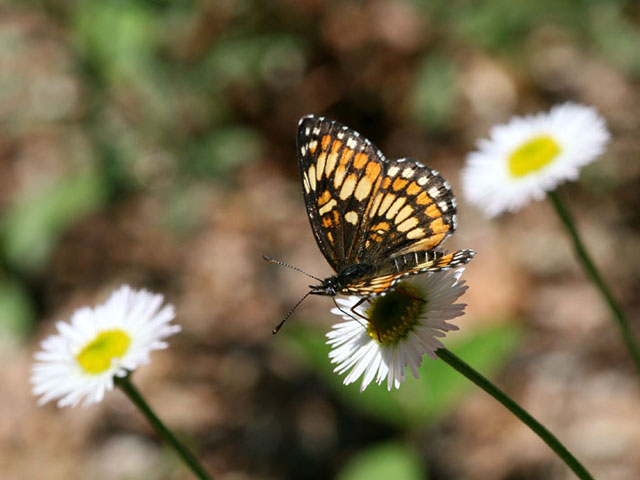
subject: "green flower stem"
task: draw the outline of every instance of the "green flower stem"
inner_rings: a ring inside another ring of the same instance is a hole
[[[128,374],[127,376],[119,378],[115,377],[115,383],[128,397],[137,408],[141,411],[157,432],[176,452],[181,459],[191,470],[198,479],[203,480],[210,480],[212,479],[198,460],[185,445],[181,443],[171,431],[165,426],[139,392],[131,382]]]
[[[547,444],[565,463],[575,474],[580,480],[595,480],[592,476],[585,468],[567,449],[554,435],[518,404],[490,381],[453,353],[445,348],[441,348],[435,352],[441,359],[497,400],[523,422]]]
[[[636,368],[640,374],[640,349],[637,342],[632,333],[625,314],[613,296],[610,290],[600,274],[588,253],[577,231],[574,220],[561,196],[558,191],[550,191],[549,196],[557,213],[572,239],[575,251],[588,275],[594,283],[604,298],[616,321],[628,349],[635,363]]]

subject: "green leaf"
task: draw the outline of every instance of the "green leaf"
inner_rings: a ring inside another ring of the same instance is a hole
[[[206,59],[203,75],[219,88],[222,88],[231,82],[242,81],[251,83],[275,75],[286,75],[288,71],[302,69],[304,61],[304,41],[296,36],[289,34],[259,34],[257,35],[242,35],[225,38],[215,44]]]
[[[337,480],[427,480],[426,472],[417,454],[407,446],[396,442],[373,446],[360,452],[354,457],[347,464],[337,476]]]
[[[26,340],[31,332],[35,318],[35,310],[32,301],[20,283],[3,277],[0,281],[0,340],[4,337],[21,341]]]
[[[516,2],[509,0],[495,0],[484,2],[469,0],[461,0],[454,2],[446,0],[413,0],[433,18],[434,25],[438,25],[442,32],[447,32],[445,38],[452,39],[477,49],[513,56],[522,55],[523,40],[539,25],[560,25],[564,28],[571,30],[579,29],[585,22],[585,7],[582,2],[575,0],[560,2],[553,0],[540,0],[533,2]]]
[[[452,60],[437,53],[424,58],[422,64],[418,69],[410,97],[413,118],[424,128],[428,130],[441,130],[446,128],[450,123],[453,113],[457,97],[456,82],[457,74],[456,67]]]
[[[106,202],[107,190],[103,180],[96,174],[86,174],[79,177],[64,179],[43,191],[34,192],[18,201],[8,209],[1,222],[5,253],[8,262],[18,269],[30,273],[41,270],[48,260],[60,237],[66,229],[82,217],[96,210]]]
[[[518,40],[528,33],[533,26],[541,20],[541,6],[534,2],[523,2],[518,4],[507,0],[499,0],[494,2],[480,3],[472,3],[472,7],[467,10],[465,15],[455,18],[456,27],[468,40],[488,50],[497,51],[512,49],[518,45]]]
[[[638,46],[640,42],[640,33],[632,21],[625,16],[623,4],[603,3],[591,7],[589,27],[595,42],[608,62],[612,62],[627,73],[636,77],[640,75],[640,57],[638,53]]]
[[[434,422],[450,412],[472,384],[442,361],[425,358],[419,370],[419,378],[415,379],[409,372],[406,381],[399,390],[387,391],[386,384],[379,386],[372,382],[364,392],[359,391],[360,382],[345,387],[342,382],[344,377],[332,372],[333,365],[329,361],[328,354],[330,350],[321,332],[296,326],[288,326],[286,336],[288,343],[313,369],[317,371],[346,403],[378,419],[403,428],[414,428]],[[513,321],[488,327],[470,334],[455,341],[449,342],[453,351],[483,374],[489,376],[500,368],[518,344],[519,330]]]
[[[202,142],[194,147],[189,156],[190,161],[187,166],[195,175],[220,176],[227,174],[233,169],[257,160],[262,155],[263,145],[263,139],[255,130],[240,126],[227,126],[218,128]]]
[[[137,82],[140,76],[146,76],[149,70],[154,42],[154,18],[151,11],[138,2],[130,1],[117,1],[86,0],[79,3],[74,11],[75,15],[75,41],[77,48],[103,72],[106,78],[112,81],[127,80]]]

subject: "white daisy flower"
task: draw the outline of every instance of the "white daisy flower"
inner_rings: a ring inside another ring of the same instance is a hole
[[[56,398],[58,407],[75,406],[82,401],[84,406],[102,401],[106,391],[113,390],[115,377],[123,377],[141,365],[149,363],[149,355],[151,351],[168,347],[164,339],[178,332],[181,327],[169,324],[175,317],[174,307],[169,304],[163,306],[163,296],[143,290],[136,291],[125,285],[114,292],[105,303],[94,308],[83,307],[73,313],[71,323],[57,322],[58,334],[50,336],[41,343],[42,350],[34,355],[31,380],[33,394],[40,397],[39,402],[40,406]]]
[[[545,192],[555,189],[561,182],[578,179],[580,168],[590,163],[603,153],[610,137],[604,120],[593,107],[568,102],[554,107],[548,112],[522,117],[513,117],[507,124],[495,126],[491,129],[489,139],[480,140],[477,145],[478,150],[467,155],[467,164],[461,173],[463,192],[467,200],[480,208],[489,216],[494,216],[506,211],[517,211],[532,199],[539,200],[545,198]]]
[[[424,354],[436,359],[435,351],[444,347],[437,337],[444,337],[446,332],[459,329],[447,321],[463,315],[466,304],[454,303],[468,288],[460,278],[465,268],[456,270],[422,275],[408,279],[384,296],[374,297],[355,308],[355,316],[351,310],[362,298],[354,296],[335,300],[341,308],[334,308],[330,312],[343,317],[344,321],[333,326],[327,337],[332,349],[329,355],[331,362],[337,364],[334,371],[340,374],[349,371],[344,380],[346,386],[362,377],[361,392],[374,380],[380,385],[386,378],[387,389],[399,388],[405,379],[405,366],[409,368],[416,378]]]

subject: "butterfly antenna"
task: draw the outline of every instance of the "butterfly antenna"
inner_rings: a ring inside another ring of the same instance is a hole
[[[319,278],[309,274],[299,268],[281,261],[277,260],[273,258],[263,254],[262,256],[265,261],[286,267],[287,267],[294,270],[304,274],[305,275],[311,278],[320,282],[323,280]]]
[[[282,327],[286,321],[293,313],[297,308],[311,293],[312,292],[308,292],[302,297],[280,322],[272,331],[272,334],[277,334],[278,332]]]

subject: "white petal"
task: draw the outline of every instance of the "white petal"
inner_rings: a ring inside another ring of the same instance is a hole
[[[594,108],[569,102],[552,108],[550,112],[527,117],[514,117],[505,125],[494,126],[490,132],[489,139],[483,139],[477,143],[477,150],[467,155],[466,165],[461,174],[463,193],[466,199],[481,209],[488,216],[494,216],[506,211],[516,211],[531,201],[544,199],[547,191],[555,189],[560,183],[578,178],[580,168],[593,161],[604,152],[610,137],[604,120]],[[551,136],[560,147],[560,153],[549,163],[536,171],[516,178],[508,172],[508,159],[512,152],[527,142],[542,135]]]
[[[347,373],[344,383],[349,385],[362,377],[361,392],[373,381],[379,384],[385,381],[388,389],[399,388],[405,379],[407,366],[414,376],[418,376],[418,370],[425,354],[433,358],[437,358],[436,351],[443,346],[438,337],[444,337],[448,331],[457,330],[457,326],[447,321],[464,314],[465,304],[455,303],[468,287],[461,279],[464,267],[456,270],[416,276],[409,280],[419,292],[424,292],[427,308],[421,315],[418,322],[404,339],[393,345],[382,345],[368,334],[365,327],[359,322],[351,319],[335,324],[327,334],[327,343],[332,347],[329,356],[332,363],[336,364],[334,371],[339,374]],[[359,299],[351,296],[346,306],[355,304]]]
[[[41,345],[43,350],[35,353],[30,378],[34,395],[40,396],[38,403],[43,404],[57,399],[58,406],[75,406],[81,403],[85,406],[102,401],[106,392],[114,388],[113,376],[123,376],[141,365],[149,362],[151,351],[166,348],[166,338],[180,331],[180,326],[170,324],[176,314],[172,305],[162,306],[163,297],[144,290],[136,291],[125,285],[114,292],[105,303],[94,308],[84,307],[73,313],[70,323],[60,322],[56,324],[59,333],[44,340]],[[130,339],[130,344],[126,353],[121,357],[113,360],[110,368],[98,374],[85,373],[74,356],[104,330],[120,329],[126,332]]]

